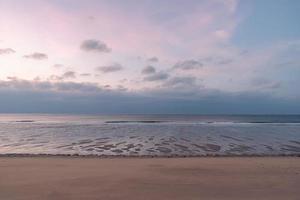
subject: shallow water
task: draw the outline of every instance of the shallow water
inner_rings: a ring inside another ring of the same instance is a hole
[[[101,116],[95,115],[91,116],[85,115],[9,115],[1,114],[0,119],[0,154],[68,154],[91,155],[154,155],[161,156],[182,155],[186,156],[207,155],[253,155],[300,155],[300,116],[244,116],[222,115],[218,116],[190,115],[115,115]]]

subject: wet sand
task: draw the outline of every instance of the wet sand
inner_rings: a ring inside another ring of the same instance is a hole
[[[201,199],[210,200],[226,199],[235,200],[259,199],[268,200],[286,199],[293,200],[300,199],[300,157],[222,157],[214,158],[210,157],[204,158],[108,158],[104,159],[96,158],[40,157],[1,157],[0,162],[0,199],[7,200],[83,200],[109,200],[113,199],[144,200],[150,199],[167,200],[197,200]]]

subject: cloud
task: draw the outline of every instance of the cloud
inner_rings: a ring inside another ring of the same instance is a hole
[[[62,76],[54,75],[50,75],[48,78],[48,80],[53,81],[63,81],[63,77]]]
[[[118,85],[116,90],[120,91],[124,91],[124,92],[128,90],[127,88],[121,85]]]
[[[96,18],[93,16],[88,16],[88,19],[92,21],[94,21]]]
[[[228,39],[231,35],[232,34],[224,30],[218,30],[216,31],[215,32],[215,36],[220,39]]]
[[[62,64],[54,64],[53,67],[56,68],[61,68],[65,66]]]
[[[224,59],[222,60],[221,60],[216,64],[225,65],[229,64],[233,62],[233,59]]]
[[[0,55],[5,54],[10,54],[15,53],[15,50],[14,50],[10,48],[3,48],[5,49],[0,49]]]
[[[25,55],[24,54],[24,58],[32,59],[37,60],[43,60],[48,59],[48,56],[47,55],[43,53],[35,52],[36,53]]]
[[[156,73],[148,76],[143,79],[146,81],[151,81],[149,82],[156,81],[160,81],[168,79],[169,75],[168,74],[163,72],[158,72],[160,73]]]
[[[143,68],[141,72],[143,74],[152,74],[156,72],[156,69],[152,66],[147,66]]]
[[[8,81],[6,81],[0,80],[0,89],[2,90],[6,90],[13,91],[11,90],[24,91],[46,91],[67,92],[77,92],[84,93],[101,91],[104,89],[98,85],[94,83],[88,83],[66,82],[56,82],[48,81],[32,80],[34,81],[28,80],[20,79],[16,77],[7,77]]]
[[[59,82],[51,85],[54,90],[63,91],[79,92],[82,93],[97,92],[102,91],[102,88],[97,85],[98,84],[90,83],[86,83],[68,82]]]
[[[194,77],[180,77],[176,76],[178,77],[173,77],[167,80],[163,85],[163,86],[168,87],[173,87],[188,88],[192,88],[196,86],[198,87],[200,87],[196,85],[196,80],[198,80]]]
[[[115,63],[110,65],[104,66],[100,66],[96,68],[96,70],[101,72],[104,73],[109,73],[118,71],[123,70],[123,66],[122,65],[118,63]]]
[[[160,60],[156,57],[150,57],[152,58],[148,58],[147,61],[152,62],[158,62]]]
[[[80,48],[84,51],[91,52],[98,52],[107,53],[111,52],[111,49],[104,43],[102,41],[96,40],[90,39],[92,40],[87,40],[83,41],[81,45],[80,44]]]
[[[275,81],[269,80],[265,78],[255,78],[251,80],[251,85],[255,87],[257,89],[276,89],[280,88],[282,84],[281,83],[280,81]]]
[[[92,75],[89,73],[81,73],[80,76],[87,77]]]
[[[60,76],[56,75],[51,75],[48,79],[48,80],[55,81],[62,81],[66,79],[72,79],[76,78],[76,72],[72,71],[68,71],[64,73]]]
[[[64,79],[65,78],[76,78],[76,73],[73,71],[68,71],[66,72],[62,75]]]
[[[173,67],[173,69],[189,70],[201,68],[204,65],[198,61],[194,60],[184,60],[186,61],[181,61],[176,63]]]
[[[0,29],[11,31],[2,31],[3,38],[9,39],[6,44],[21,43],[27,47],[38,42],[43,50],[50,56],[51,61],[62,62],[61,55],[64,55],[66,61],[80,65],[95,67],[101,65],[113,56],[123,61],[124,66],[132,66],[132,70],[112,74],[108,77],[96,78],[79,77],[84,80],[96,80],[105,84],[111,84],[111,88],[116,88],[118,83],[125,85],[131,90],[142,90],[141,88],[150,87],[154,90],[160,87],[164,88],[163,94],[170,94],[167,98],[179,97],[183,98],[188,94],[198,95],[194,100],[201,100],[205,94],[211,95],[216,94],[211,90],[197,90],[197,86],[202,87],[200,77],[204,79],[205,87],[218,89],[222,91],[231,92],[254,90],[273,93],[285,98],[293,98],[300,95],[299,91],[299,54],[294,47],[280,56],[274,41],[270,47],[263,44],[256,47],[240,46],[235,37],[236,29],[245,16],[238,15],[240,10],[235,10],[234,6],[228,10],[223,1],[190,1],[182,7],[177,0],[173,2],[161,1],[157,11],[157,2],[153,1],[146,3],[126,2],[129,6],[112,3],[96,3],[83,13],[69,13],[57,12],[52,9],[34,9],[36,13],[25,20],[33,23],[26,23],[27,27],[21,25],[24,18],[23,14],[28,12],[14,13],[14,24],[9,23]],[[102,41],[90,40],[93,45],[85,45],[81,53],[87,51],[101,52],[111,48],[116,52],[103,60],[96,58],[83,60],[77,53],[80,49],[81,42],[85,39],[95,39],[97,34]],[[30,63],[23,63],[27,65],[12,73],[25,77],[44,76],[47,72],[58,71],[53,69],[48,69],[44,72],[35,69],[34,65],[30,66]],[[44,25],[46,15],[52,16],[52,12],[60,16],[47,21],[47,28],[39,30],[40,34],[36,35],[36,24]],[[141,70],[146,65],[140,65],[142,62],[156,67],[155,73],[149,73],[141,76]],[[87,22],[86,18],[78,21],[77,16],[96,16],[92,25],[89,21],[89,30],[82,29]],[[271,67],[276,60],[282,62],[290,60],[295,62],[295,66]],[[257,75],[275,80],[267,83],[260,82],[251,84],[251,79]],[[61,71],[54,74],[52,80],[63,81],[69,81],[74,79],[64,79]],[[194,62],[200,62],[204,67],[199,70],[182,71],[185,70],[194,69]],[[1,66],[8,68],[19,62],[12,60],[5,60],[6,66]],[[209,63],[202,59],[211,56],[218,58]],[[79,72],[92,72],[89,67],[81,67]],[[5,77],[11,70],[3,68],[2,72]],[[225,94],[216,95],[221,100],[227,98]],[[78,41],[75,51],[71,45],[74,41]],[[54,36],[58,28],[61,30],[58,38]],[[271,91],[264,88],[275,88],[280,86],[280,89]],[[141,55],[143,59],[139,60],[133,59],[137,55]],[[118,81],[126,77],[129,81],[122,83]],[[178,70],[169,71],[177,63]],[[177,77],[182,74],[196,77]],[[149,81],[158,81],[156,82],[140,82],[144,78]],[[76,7],[81,7],[86,3],[82,1]],[[159,59],[161,66],[154,62]],[[120,22],[120,18],[124,19],[125,23]],[[136,9],[142,12],[131,12]],[[152,105],[163,105],[160,102]],[[86,38],[79,40],[84,34]],[[296,41],[290,40],[294,46]],[[242,55],[242,51],[249,53]],[[48,7],[40,5],[40,8]],[[7,21],[11,21],[7,15]],[[45,15],[44,11],[50,12]],[[26,37],[32,35],[37,37]],[[164,75],[163,71],[169,73]],[[59,8],[60,4],[54,7]],[[282,85],[278,81],[282,81]]]
[[[165,87],[135,92],[128,90],[121,85],[116,88],[101,86],[95,83],[75,82],[57,82],[34,80],[25,80],[14,77],[10,77],[5,81],[0,79],[0,105],[6,105],[0,107],[0,112],[7,112],[70,113],[115,113],[119,114],[126,113],[150,113],[148,114],[157,113],[172,114],[176,113],[189,114],[249,114],[300,113],[299,99],[294,100],[274,97],[258,92],[223,92],[219,90],[202,87],[195,87],[189,90],[185,90],[175,87]],[[170,83],[193,85],[196,84],[192,77],[177,77],[170,79]]]
[[[230,58],[228,58],[217,56],[211,56],[207,57],[203,59],[202,60],[207,63],[215,65],[226,65],[234,62],[234,59]],[[240,53],[242,54],[246,53],[244,52]],[[239,55],[235,56],[238,57],[238,56]]]

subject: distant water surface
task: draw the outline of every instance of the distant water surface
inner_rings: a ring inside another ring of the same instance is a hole
[[[173,156],[178,155],[182,156],[229,155],[300,155],[300,115],[49,115],[27,114],[0,114],[0,154],[50,154],[113,155],[140,156],[144,155],[155,156]]]

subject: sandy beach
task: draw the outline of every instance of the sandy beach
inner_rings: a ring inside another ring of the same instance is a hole
[[[90,200],[107,199],[128,199],[132,200],[145,199],[179,200],[206,199],[265,199],[285,199],[294,200],[299,199],[300,193],[299,187],[300,183],[300,159],[296,157],[247,157],[193,158],[108,158],[104,159],[92,158],[39,157],[2,157],[0,161],[0,200],[32,200],[39,199],[52,200],[85,199]]]

